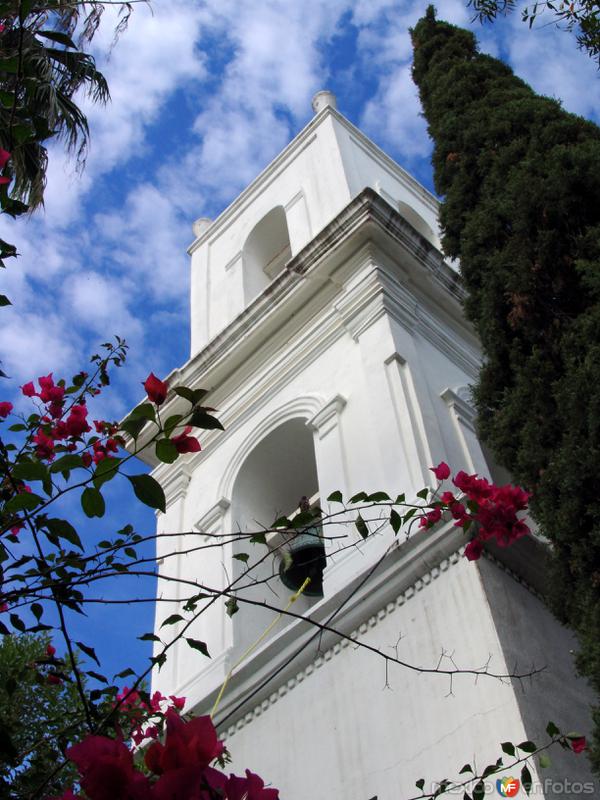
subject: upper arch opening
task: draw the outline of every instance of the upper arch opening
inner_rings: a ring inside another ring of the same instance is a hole
[[[243,248],[244,298],[246,303],[250,302],[256,295],[263,291],[270,282],[282,269],[291,256],[291,248],[286,216],[283,206],[276,206],[257,223],[248,236]]]

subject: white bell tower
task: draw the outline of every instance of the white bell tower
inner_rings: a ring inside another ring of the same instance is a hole
[[[207,643],[210,659],[180,642],[152,681],[155,689],[188,697],[187,709],[208,713],[230,669],[253,643],[261,640],[236,669],[214,717],[233,754],[235,769],[252,768],[277,786],[283,799],[397,800],[417,794],[415,780],[449,777],[476,756],[479,767],[500,756],[499,742],[540,738],[550,718],[566,729],[586,726],[588,697],[585,686],[573,679],[569,639],[535,594],[543,588],[544,545],[533,539],[470,564],[461,554],[465,535],[448,520],[430,531],[395,538],[390,526],[371,524],[371,534],[364,540],[354,526],[328,525],[316,582],[290,609],[327,627],[327,631],[287,615],[259,639],[289,600],[295,580],[281,581],[279,554],[234,534],[267,529],[278,516],[294,514],[300,501],[336,511],[326,499],[337,489],[347,498],[360,491],[405,494],[408,501],[434,480],[429,467],[445,459],[453,468],[499,478],[478,442],[468,387],[476,378],[481,357],[477,339],[462,313],[458,274],[441,254],[436,199],[336,110],[334,95],[321,91],[314,99],[315,117],[216,220],[196,221],[191,254],[191,352],[189,361],[169,377],[170,382],[209,390],[205,403],[218,409],[225,431],[207,431],[201,436],[202,451],[153,469],[167,496],[167,512],[158,518],[158,532],[182,534],[159,541],[159,573],[183,583],[159,582],[159,594],[180,599],[157,604],[156,633],[166,641],[186,623],[160,628],[169,613],[193,618],[183,605],[198,584],[220,592],[239,579],[226,597],[199,599],[196,610],[207,607],[184,635]],[[523,691],[519,683],[472,675],[445,676],[403,668],[385,655],[421,668],[482,668],[500,674],[547,666]],[[583,760],[558,752],[556,773],[590,781]],[[225,605],[235,594],[240,611],[229,617]],[[165,413],[175,413],[184,401],[174,398]],[[245,579],[246,559],[255,568]],[[378,649],[379,656],[350,640]]]

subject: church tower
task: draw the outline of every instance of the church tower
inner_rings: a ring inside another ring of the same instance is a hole
[[[470,563],[462,556],[465,534],[444,519],[430,531],[395,535],[385,521],[370,520],[366,539],[352,523],[310,528],[304,562],[300,547],[290,554],[284,534],[263,536],[276,518],[319,505],[325,513],[343,508],[327,499],[338,490],[346,500],[358,492],[404,493],[408,502],[435,480],[429,468],[444,459],[452,468],[503,480],[476,437],[469,387],[476,379],[481,357],[477,338],[463,316],[457,270],[441,254],[436,199],[337,111],[332,93],[320,92],[313,101],[315,117],[217,219],[196,221],[191,255],[191,351],[189,361],[169,377],[169,382],[208,390],[204,403],[217,409],[225,430],[202,432],[202,451],[156,467],[153,473],[166,492],[167,510],[158,517],[158,533],[182,533],[158,541],[159,593],[173,600],[157,604],[156,634],[167,641],[205,607],[183,636],[207,643],[210,659],[180,641],[153,678],[153,689],[187,697],[187,710],[209,713],[230,670],[236,666],[213,718],[233,755],[237,772],[248,766],[278,787],[283,800],[400,800],[417,794],[415,780],[454,777],[465,761],[484,766],[500,756],[499,742],[539,739],[551,718],[565,730],[585,727],[589,697],[573,676],[569,637],[542,605],[544,544],[533,538]],[[425,671],[480,668],[501,675],[547,667],[525,685],[484,675],[445,675]],[[561,752],[555,757],[556,774],[591,780],[582,761]],[[309,570],[312,583],[289,610],[318,624],[288,614],[276,619]],[[196,584],[226,595],[197,599],[195,612],[184,607]],[[186,620],[161,629],[162,621],[175,612]],[[238,533],[257,532],[255,544]],[[165,413],[178,411],[176,397]]]

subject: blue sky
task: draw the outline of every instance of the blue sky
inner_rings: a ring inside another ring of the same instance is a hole
[[[130,343],[129,362],[99,402],[93,417],[118,418],[142,397],[141,383],[151,370],[162,377],[187,359],[189,352],[189,263],[186,249],[192,240],[191,223],[200,216],[216,217],[311,118],[311,95],[326,87],[336,92],[339,110],[431,190],[430,144],[410,74],[411,51],[408,30],[424,12],[427,2],[387,2],[383,0],[263,0],[260,4],[249,0],[155,0],[153,7],[137,4],[128,28],[109,55],[114,19],[109,8],[93,46],[99,65],[109,81],[113,101],[105,107],[86,106],[92,143],[85,171],[79,175],[59,145],[51,146],[45,209],[26,221],[4,222],[3,237],[16,244],[22,256],[4,272],[2,290],[14,304],[1,312],[0,357],[11,380],[3,383],[3,399],[15,399],[17,385],[48,372],[70,375],[84,367],[99,343],[118,333]],[[465,1],[438,2],[438,16],[476,31],[482,50],[507,61],[536,91],[561,99],[566,109],[597,121],[600,107],[600,78],[592,61],[576,49],[574,38],[548,25],[529,31],[517,13],[488,27],[473,22]],[[132,637],[152,628],[152,609],[149,605],[94,609],[76,635],[95,640],[108,672],[145,662],[148,650]],[[105,535],[131,520],[142,534],[154,531],[154,514],[138,509],[128,488],[115,489],[114,511],[101,523],[80,530]],[[103,595],[124,599],[132,589],[120,582],[104,586]],[[132,588],[147,596],[153,586]]]

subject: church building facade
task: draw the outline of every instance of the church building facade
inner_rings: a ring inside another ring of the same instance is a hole
[[[314,99],[315,116],[287,147],[216,220],[197,220],[191,249],[191,356],[168,381],[208,390],[204,403],[217,409],[225,430],[203,431],[201,451],[153,469],[167,496],[167,510],[158,516],[158,533],[179,534],[158,540],[159,593],[172,600],[157,604],[156,634],[172,636],[186,623],[160,628],[170,613],[193,618],[181,609],[199,585],[225,595],[198,600],[196,613],[206,606],[184,635],[206,643],[210,659],[180,641],[153,677],[153,689],[187,697],[186,710],[209,714],[231,669],[235,668],[213,717],[240,773],[247,766],[278,787],[283,800],[401,800],[420,794],[414,781],[453,778],[465,762],[481,767],[499,758],[501,741],[543,740],[549,719],[567,730],[586,726],[589,698],[584,683],[574,680],[570,638],[542,604],[545,544],[534,537],[472,563],[464,557],[465,534],[446,519],[430,530],[394,533],[384,520],[371,519],[366,539],[354,525],[334,521],[311,534],[323,551],[309,588],[290,606],[296,582],[284,573],[298,553],[281,538],[263,537],[276,518],[297,513],[299,500],[326,513],[342,509],[329,496],[381,491],[417,502],[417,492],[436,483],[430,468],[444,459],[452,468],[506,481],[477,439],[469,387],[476,379],[481,357],[477,338],[462,314],[458,271],[441,254],[436,199],[336,110],[333,95],[322,91]],[[553,756],[554,772],[537,770],[534,797],[571,797],[571,793],[549,790],[547,778],[591,781],[583,759],[561,751]],[[528,673],[544,666],[544,671],[525,682],[489,676]],[[254,544],[243,533],[257,532]],[[449,675],[457,668],[476,672]]]

